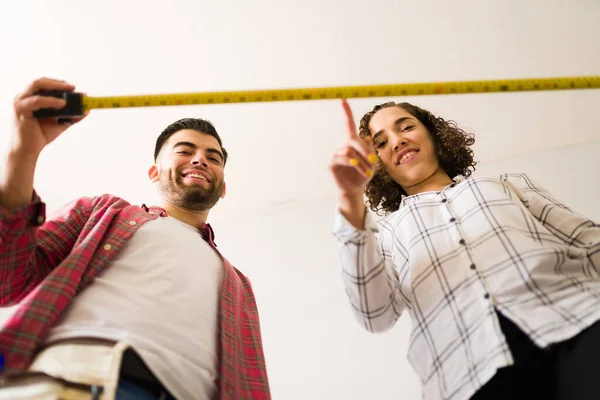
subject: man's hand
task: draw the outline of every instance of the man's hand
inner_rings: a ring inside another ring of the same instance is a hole
[[[5,163],[0,170],[0,206],[9,209],[13,209],[27,205],[32,199],[34,175],[38,158],[42,150],[68,128],[69,124],[59,123],[57,118],[33,118],[33,112],[42,108],[54,108],[59,109],[65,106],[66,101],[55,97],[41,96],[36,94],[39,90],[73,91],[75,87],[67,82],[46,78],[41,78],[30,84],[25,91],[15,97],[14,104],[14,128]],[[79,122],[83,117],[72,121],[72,123]]]
[[[29,85],[21,94],[17,95],[14,101],[14,117],[15,129],[10,147],[10,153],[24,157],[36,159],[44,148],[68,128],[70,124],[59,123],[57,118],[33,118],[33,112],[42,108],[52,108],[59,109],[65,106],[66,100],[57,98],[37,95],[36,93],[42,90],[73,91],[75,86],[63,81],[46,78],[40,78]],[[75,123],[81,121],[84,117],[71,121]]]

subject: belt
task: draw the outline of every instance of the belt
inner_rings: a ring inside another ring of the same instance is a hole
[[[151,371],[138,354],[125,343],[93,338],[78,338],[58,341],[41,348],[26,372],[0,379],[0,400],[30,399],[35,398],[84,400],[92,399],[105,400],[114,400],[120,379],[126,379],[143,388],[158,399],[173,398]]]

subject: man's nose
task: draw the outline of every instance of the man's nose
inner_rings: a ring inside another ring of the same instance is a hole
[[[200,156],[196,157],[191,161],[191,164],[195,166],[200,165],[205,166],[203,167],[208,167],[208,164],[204,158]]]

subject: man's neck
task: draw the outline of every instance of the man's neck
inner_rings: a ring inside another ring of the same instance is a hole
[[[163,200],[159,202],[159,206],[163,208],[166,212],[168,216],[175,218],[187,224],[196,228],[200,229],[202,224],[206,222],[208,216],[209,210],[203,211],[192,211],[181,208]]]
[[[408,195],[413,195],[419,193],[430,191],[440,191],[445,187],[453,182],[450,178],[442,168],[438,168],[435,173],[428,178],[421,182],[417,184],[410,187],[404,189]]]

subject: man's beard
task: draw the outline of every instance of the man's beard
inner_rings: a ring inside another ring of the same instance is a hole
[[[198,185],[187,185],[182,182],[182,177],[178,175],[174,182],[168,170],[160,172],[160,178],[158,184],[158,190],[160,195],[175,205],[184,209],[192,211],[205,211],[211,209],[220,199],[224,189],[224,182],[220,182],[217,186],[214,179],[209,184],[209,188],[206,189]]]

